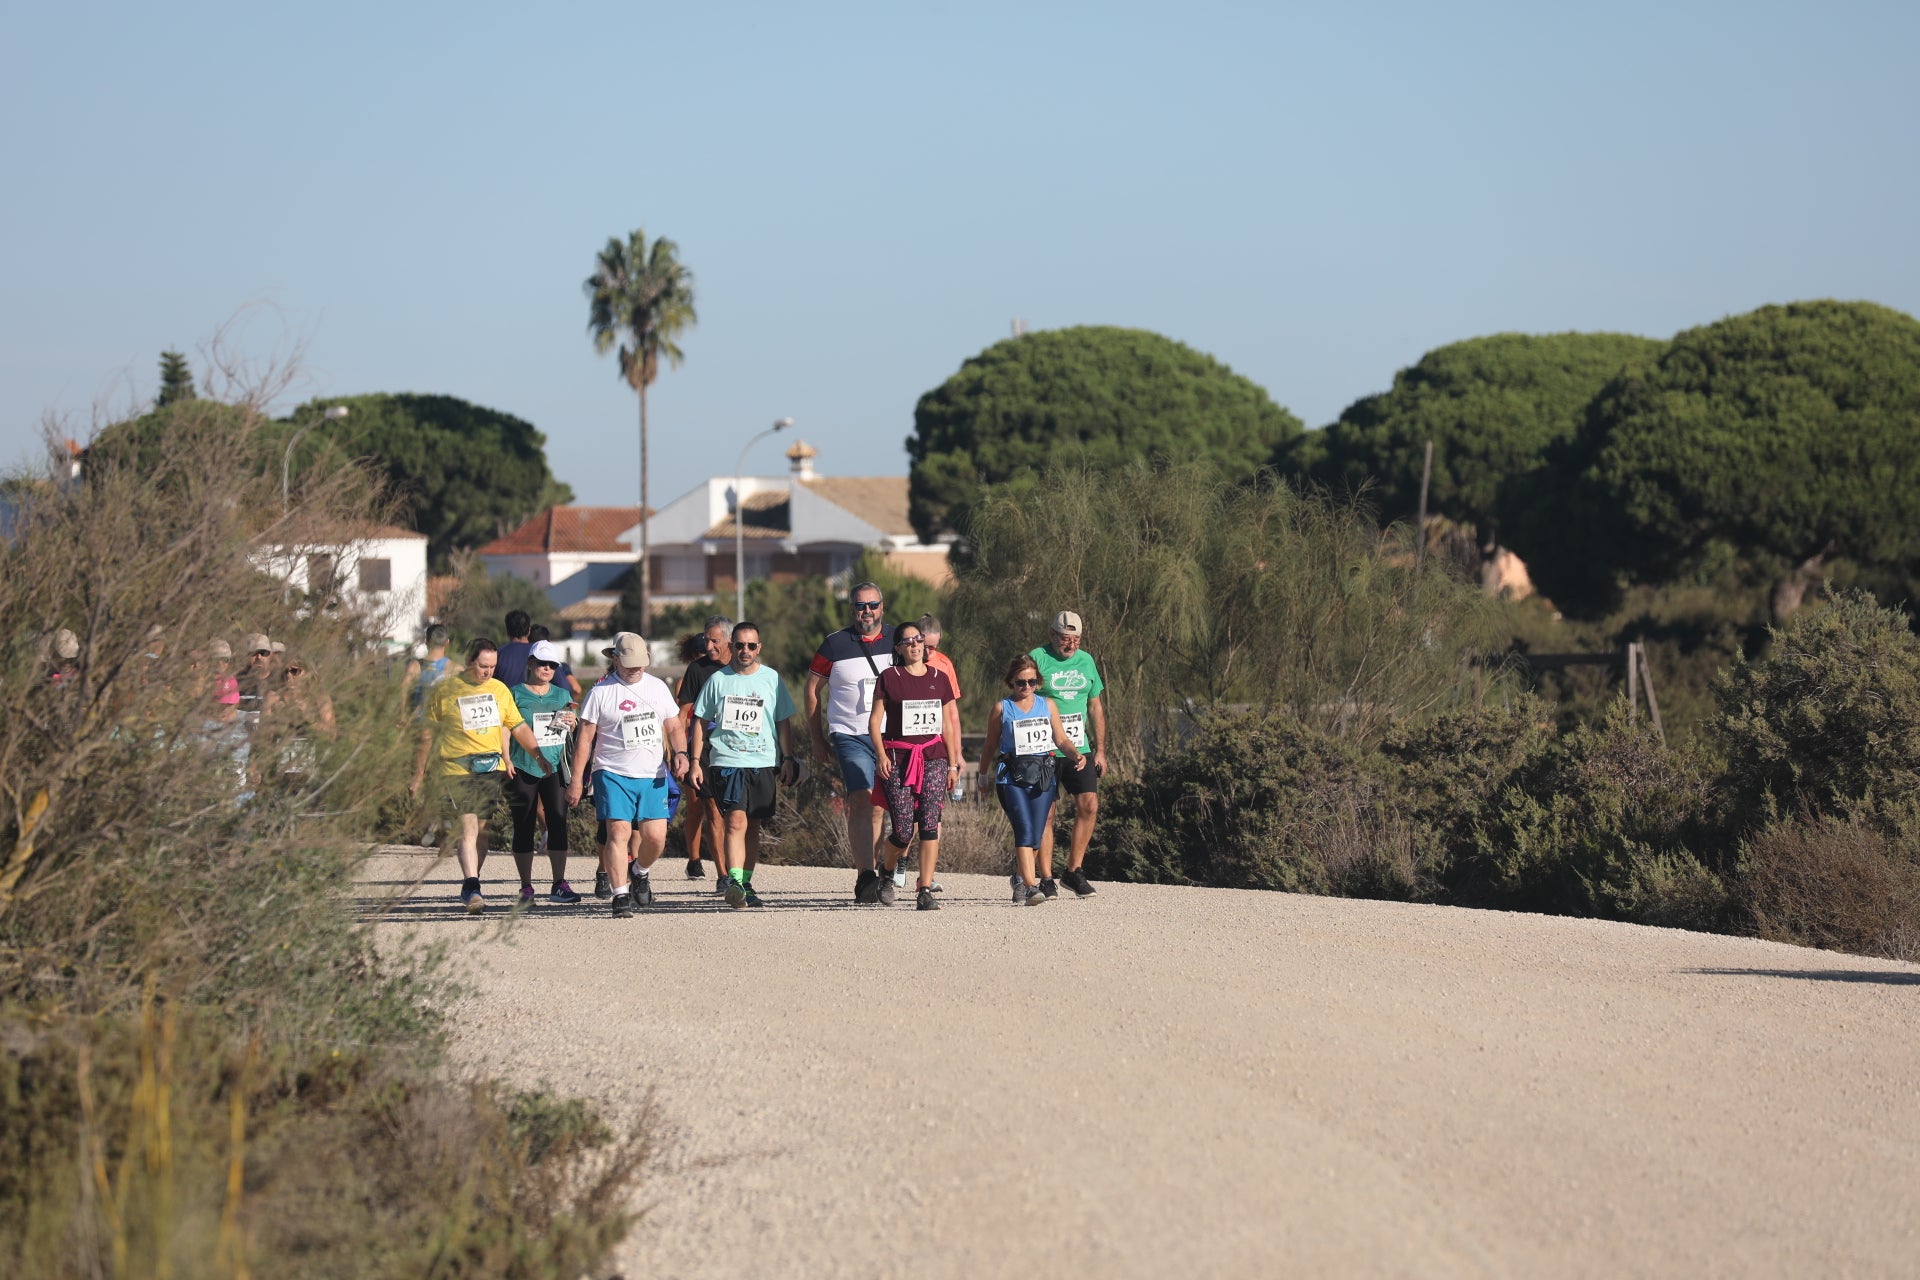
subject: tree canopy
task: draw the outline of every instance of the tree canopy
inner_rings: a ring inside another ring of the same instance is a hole
[[[1709,547],[1719,545],[1783,571],[1837,554],[1867,569],[1911,575],[1920,563],[1920,409],[1920,320],[1882,306],[1859,302],[1817,301],[1767,307],[1677,334],[1652,368],[1615,379],[1595,400],[1566,460],[1567,498],[1543,504],[1525,536],[1538,545],[1583,548],[1590,564],[1603,563],[1615,583],[1664,581]]]
[[[1139,458],[1207,460],[1229,481],[1246,480],[1303,431],[1300,420],[1274,402],[1262,387],[1187,345],[1151,332],[1113,327],[1087,326],[1027,334],[998,343],[966,361],[957,373],[919,399],[907,447],[910,459],[910,517],[921,538],[930,539],[943,529],[961,529],[985,488],[1068,461],[1107,471]]]
[[[295,456],[313,457],[328,448],[366,459],[385,477],[412,527],[429,538],[429,556],[435,565],[445,565],[453,552],[483,544],[546,506],[572,500],[571,488],[553,478],[544,453],[545,436],[531,424],[510,414],[446,395],[372,394],[315,401],[300,408],[284,425],[288,433],[313,423],[328,406],[343,405],[350,411],[345,419],[317,426],[300,442]]]
[[[177,402],[195,399],[197,394],[190,366],[185,356],[180,352],[170,350],[160,353],[160,385],[155,404],[155,408],[164,408]]]
[[[1650,365],[1662,348],[1658,340],[1613,333],[1566,333],[1547,335],[1508,333],[1471,339],[1434,349],[1395,375],[1391,390],[1355,400],[1319,437],[1314,476],[1338,490],[1355,490],[1367,483],[1385,519],[1411,518],[1417,508],[1426,441],[1435,444],[1429,511],[1483,526],[1503,523],[1503,488],[1512,503],[1514,486],[1524,484],[1540,469],[1548,446],[1573,436],[1592,397],[1616,375]]]

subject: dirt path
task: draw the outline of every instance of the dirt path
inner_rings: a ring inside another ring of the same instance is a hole
[[[627,1276],[1322,1276],[1912,1275],[1920,1257],[1920,968],[1750,941],[1587,921],[1243,892],[1108,885],[1095,898],[1015,910],[1000,879],[948,876],[941,913],[851,906],[851,872],[772,868],[759,876],[769,909],[731,913],[664,863],[659,907],[616,922],[591,898],[579,908],[540,907],[508,932],[455,916],[448,863],[382,934],[461,939],[481,992],[460,1014],[461,1053],[509,1077],[630,1101],[651,1087],[676,1131],[670,1168],[649,1187],[650,1214],[626,1252]],[[370,882],[417,875],[419,858],[376,860]]]

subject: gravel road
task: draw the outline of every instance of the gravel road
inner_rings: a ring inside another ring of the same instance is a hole
[[[615,922],[600,902],[536,909],[507,929],[456,914],[452,863],[391,855],[370,865],[367,902],[425,873],[418,896],[384,909],[384,945],[453,938],[479,989],[459,1013],[459,1053],[488,1071],[632,1105],[650,1089],[672,1129],[668,1162],[643,1193],[649,1212],[621,1259],[627,1276],[798,1276],[1713,1276],[1915,1275],[1920,1250],[1920,968],[1752,941],[1581,920],[1248,892],[1108,885],[1094,898],[1016,910],[999,878],[947,876],[942,912],[852,906],[850,872],[771,867],[758,876],[768,909],[732,912],[663,861],[658,907]],[[512,885],[488,879],[496,904]]]

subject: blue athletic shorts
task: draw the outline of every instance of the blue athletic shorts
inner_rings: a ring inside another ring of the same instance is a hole
[[[622,776],[603,769],[594,771],[594,805],[597,818],[603,821],[622,821],[634,823],[669,819],[668,779],[663,778],[638,779]]]
[[[838,765],[844,785],[849,793],[872,790],[875,784],[877,761],[870,737],[865,736],[834,733],[828,735],[830,744]]]

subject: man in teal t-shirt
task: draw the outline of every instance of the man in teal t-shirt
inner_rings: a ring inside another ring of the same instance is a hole
[[[1038,667],[1042,693],[1054,702],[1068,737],[1079,750],[1091,755],[1091,768],[1059,770],[1060,792],[1073,796],[1074,822],[1067,869],[1060,878],[1081,898],[1096,892],[1081,869],[1095,824],[1098,808],[1097,784],[1106,766],[1106,723],[1102,698],[1104,686],[1093,657],[1081,648],[1083,625],[1078,613],[1062,610],[1053,620],[1051,644],[1030,652]],[[1037,853],[1043,891],[1053,897],[1058,889],[1052,877],[1054,836],[1051,813]]]
[[[732,662],[709,677],[693,706],[694,786],[704,786],[719,806],[724,825],[722,864],[728,904],[733,907],[762,905],[753,887],[762,823],[774,815],[777,783],[798,781],[792,722],[796,708],[777,671],[761,664],[761,638],[756,624],[742,621],[732,629]],[[711,742],[711,763],[701,764],[706,743]]]

